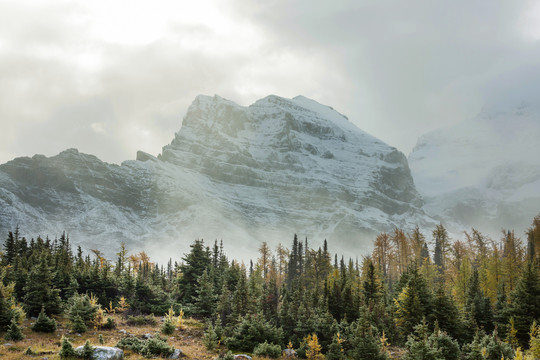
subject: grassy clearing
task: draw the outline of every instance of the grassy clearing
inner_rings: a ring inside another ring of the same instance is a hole
[[[159,317],[156,326],[144,325],[138,326],[128,325],[126,320],[118,315],[113,315],[118,328],[110,330],[89,329],[86,333],[80,334],[72,333],[69,328],[67,318],[57,318],[58,328],[56,332],[51,334],[43,333],[37,333],[30,330],[34,320],[25,320],[23,326],[24,340],[17,342],[5,341],[1,333],[0,348],[0,358],[8,360],[15,359],[33,359],[46,357],[50,360],[60,359],[59,354],[62,336],[68,337],[75,347],[83,345],[88,339],[94,347],[100,345],[98,338],[101,333],[105,346],[115,346],[125,335],[119,331],[124,330],[129,334],[139,337],[149,333],[153,334],[159,331],[162,324]],[[211,360],[218,356],[218,352],[208,352],[201,341],[204,330],[204,324],[194,319],[184,319],[184,329],[175,331],[168,339],[168,344],[183,351],[189,359]],[[145,358],[128,350],[123,352],[126,359],[134,360]],[[24,354],[29,347],[34,355]],[[253,359],[267,359],[260,357],[253,357]]]

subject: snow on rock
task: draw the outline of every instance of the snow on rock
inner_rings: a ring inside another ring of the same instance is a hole
[[[394,148],[357,128],[347,118],[331,108],[301,96],[290,99],[270,95],[246,107],[217,96],[201,96],[197,97],[187,111],[180,130],[157,158],[139,151],[136,160],[123,162],[121,166],[107,164],[94,157],[71,149],[49,158],[39,155],[29,158],[18,158],[0,166],[0,230],[4,233],[18,225],[32,236],[38,234],[55,236],[66,230],[74,241],[83,242],[86,248],[98,247],[110,254],[117,253],[120,241],[125,241],[131,249],[145,249],[153,255],[169,258],[173,250],[178,257],[195,238],[222,239],[237,252],[236,257],[254,254],[261,241],[289,244],[294,232],[319,242],[327,237],[335,250],[369,250],[375,233],[390,230],[395,226],[409,228],[435,223],[422,209],[423,200],[416,190],[405,156]]]

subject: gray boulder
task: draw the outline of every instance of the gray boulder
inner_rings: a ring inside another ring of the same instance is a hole
[[[182,358],[186,356],[181,349],[175,349],[173,353],[169,357],[169,359],[178,359]]]
[[[234,355],[234,359],[237,360],[251,360],[252,358],[252,357],[245,354],[237,354],[239,355]]]
[[[93,360],[119,360],[123,359],[123,354],[124,356],[123,350],[115,347],[98,346],[94,346],[93,349],[94,353],[93,354]],[[80,346],[75,349],[76,354],[82,354],[83,350],[83,346]]]

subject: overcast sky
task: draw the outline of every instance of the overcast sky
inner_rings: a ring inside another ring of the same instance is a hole
[[[521,77],[535,84],[540,83],[540,6],[537,1],[433,0],[402,0],[342,1],[288,0],[54,1],[0,0],[0,164],[18,156],[30,156],[38,152],[49,156],[71,147],[96,155],[103,160],[116,163],[133,158],[139,149],[156,155],[173,138],[190,103],[198,94],[219,95],[246,106],[270,93],[290,98],[300,94],[334,107],[361,128],[408,154],[419,136],[428,131],[473,117],[485,103],[512,93],[516,97],[527,96],[530,89],[519,85]]]

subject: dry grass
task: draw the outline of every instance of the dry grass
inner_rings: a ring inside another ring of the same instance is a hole
[[[83,334],[72,333],[67,326],[68,322],[65,318],[57,318],[58,326],[57,332],[50,334],[38,333],[31,331],[32,320],[25,320],[23,326],[24,340],[17,342],[3,340],[3,333],[0,342],[0,358],[8,360],[15,359],[40,359],[45,357],[51,360],[59,359],[60,344],[62,336],[68,337],[75,347],[83,345],[88,339],[93,346],[99,345],[98,336],[103,335],[104,346],[115,346],[121,338],[126,337],[119,330],[126,330],[128,334],[132,334],[138,337],[148,333],[154,334],[159,331],[161,324],[158,320],[157,326],[129,326],[124,319],[118,315],[113,315],[117,325],[117,329],[109,330],[101,330],[91,329]],[[218,352],[209,352],[200,341],[204,331],[204,324],[194,319],[185,319],[184,324],[185,328],[174,332],[168,339],[169,345],[182,350],[188,359],[207,360],[216,359]],[[129,360],[144,359],[141,355],[128,351],[124,351],[124,357]],[[29,347],[37,355],[25,355],[25,352]],[[266,358],[253,357],[254,360]],[[5,344],[12,344],[10,347]]]

